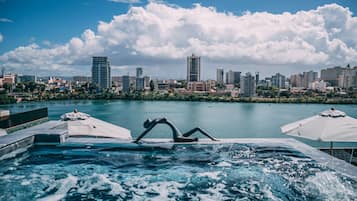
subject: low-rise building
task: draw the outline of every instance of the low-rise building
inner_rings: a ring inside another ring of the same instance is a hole
[[[189,91],[193,91],[191,92],[198,91],[206,91],[206,89],[205,82],[188,82],[188,87],[187,87]]]

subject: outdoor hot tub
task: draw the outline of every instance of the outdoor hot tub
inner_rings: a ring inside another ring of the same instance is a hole
[[[357,200],[357,168],[343,161],[334,158],[311,147],[292,139],[227,139],[214,142],[203,140],[198,142],[181,144],[162,139],[149,139],[140,144],[120,141],[113,139],[69,138],[64,142],[51,145],[30,145],[20,151],[11,152],[3,156],[0,162],[0,200]]]

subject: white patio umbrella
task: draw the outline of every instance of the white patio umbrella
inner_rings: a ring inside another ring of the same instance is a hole
[[[326,110],[317,115],[301,120],[291,123],[285,125],[281,127],[281,131],[286,134],[292,136],[305,138],[313,140],[323,141],[331,143],[331,152],[332,150],[333,142],[357,142],[357,119],[347,116],[344,112],[331,108],[330,110]],[[353,155],[353,149],[352,152]]]

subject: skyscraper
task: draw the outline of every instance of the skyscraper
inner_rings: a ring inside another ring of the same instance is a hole
[[[323,69],[321,71],[321,80],[323,80],[330,83],[332,87],[333,86],[338,86],[338,78],[341,73],[345,69],[341,67],[333,67],[335,68],[331,68]]]
[[[308,71],[310,72],[303,72],[303,86],[304,88],[308,88],[309,86],[309,84],[318,79],[318,73],[313,71]]]
[[[241,72],[229,70],[226,74],[226,84],[239,84],[240,82],[240,78]]]
[[[141,67],[137,67],[136,70],[136,76],[137,78],[141,78],[143,74],[143,69]]]
[[[241,72],[237,71],[235,71],[234,74],[234,84],[240,84],[240,82]]]
[[[223,84],[224,80],[224,70],[222,69],[217,69],[217,73],[216,71],[217,75],[216,80],[218,84]]]
[[[259,78],[260,80],[259,76],[259,72],[256,72],[255,75],[256,86],[258,86],[259,82]]]
[[[93,57],[92,60],[92,82],[100,89],[106,89],[111,88],[111,72],[110,63],[108,57]]]
[[[290,76],[290,81],[291,87],[303,87],[303,75],[301,74],[295,74]]]
[[[200,81],[201,78],[200,77],[201,70],[200,61],[200,57],[193,54],[191,55],[193,56],[188,56],[187,59],[187,82],[196,82]]]
[[[241,96],[246,97],[250,97],[255,96],[256,91],[255,78],[251,73],[246,73],[246,75],[245,76],[241,76],[240,81],[240,92]]]
[[[274,86],[278,88],[285,88],[285,83],[286,79],[285,76],[279,73],[276,73],[276,74],[272,76],[272,86]]]
[[[130,77],[128,75],[124,75],[123,77],[122,75],[122,92],[127,93],[131,92],[130,91]]]

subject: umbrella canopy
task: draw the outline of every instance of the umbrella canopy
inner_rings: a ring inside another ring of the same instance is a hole
[[[305,138],[313,140],[336,142],[357,142],[357,119],[347,116],[344,112],[336,110],[332,108],[332,109],[322,112],[318,115],[313,116],[308,118],[285,125],[281,127],[282,132],[288,135]]]

